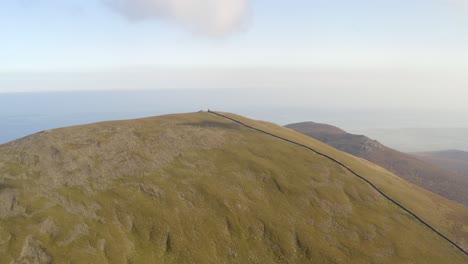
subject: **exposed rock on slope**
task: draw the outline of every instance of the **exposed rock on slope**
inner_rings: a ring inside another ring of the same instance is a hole
[[[286,263],[467,263],[465,255],[334,162],[291,144],[246,128],[208,113],[194,113],[125,121],[108,122],[54,130],[40,133],[0,146],[0,214],[0,263]],[[338,151],[326,145],[279,126],[237,117],[250,124],[313,147],[347,164],[422,217],[463,247],[468,245],[468,209],[408,183],[377,166]]]

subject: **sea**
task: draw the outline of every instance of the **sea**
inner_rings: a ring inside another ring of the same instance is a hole
[[[209,109],[236,113],[250,118],[268,121],[283,125],[291,123],[309,121],[331,124],[351,132],[358,132],[380,129],[395,130],[405,128],[468,128],[468,115],[463,111],[450,111],[442,109],[425,110],[417,109],[366,108],[327,106],[327,104],[303,104],[297,105],[292,102],[282,103],[278,98],[271,100],[267,97],[261,97],[257,94],[250,95],[249,93],[218,90],[193,90],[97,91],[51,92],[29,93],[0,93],[0,145],[43,130],[110,120],[121,120],[177,113],[197,112],[201,110],[205,111]]]

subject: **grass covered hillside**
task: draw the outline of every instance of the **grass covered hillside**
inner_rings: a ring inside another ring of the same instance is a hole
[[[454,263],[467,263],[468,257],[407,213],[391,203],[368,185],[335,163],[306,149],[250,129],[213,114],[201,112],[124,121],[107,122],[46,131],[0,146],[0,263]],[[345,163],[463,247],[468,249],[468,209],[409,183],[378,166],[339,151],[309,137],[276,125],[231,115],[251,125],[312,147]]]
[[[309,136],[332,146],[340,150],[365,159],[391,171],[404,179],[442,196],[462,204],[468,207],[468,178],[458,174],[444,166],[426,157],[403,153],[385,146],[380,143],[365,136],[348,133],[338,128],[329,125],[310,122],[292,124],[285,126],[291,129]],[[464,162],[467,167],[468,162]],[[341,133],[336,132],[341,130]]]

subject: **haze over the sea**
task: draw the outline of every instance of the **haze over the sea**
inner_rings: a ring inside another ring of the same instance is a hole
[[[127,119],[159,115],[212,109],[233,112],[255,118],[270,121],[283,125],[294,122],[309,121],[322,122],[338,126],[351,132],[369,129],[384,128],[458,128],[463,127],[468,128],[468,120],[465,112],[452,110],[396,109],[387,108],[350,106],[343,107],[327,106],[327,102],[315,104],[295,104],[279,95],[265,94],[261,91],[217,90],[161,90],[157,91],[92,91],[70,92],[18,93],[0,93],[0,143],[4,143],[33,133],[48,129],[108,120]]]

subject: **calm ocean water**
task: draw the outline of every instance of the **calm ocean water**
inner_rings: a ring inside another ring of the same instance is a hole
[[[283,125],[294,122],[307,121],[322,122],[338,126],[351,132],[380,128],[389,128],[393,129],[411,127],[468,127],[468,119],[465,114],[456,112],[374,109],[329,108],[326,106],[281,104],[269,98],[260,98],[254,94],[249,95],[235,90],[223,91],[196,90],[178,91],[115,91],[43,93],[26,93],[0,94],[0,144],[47,129],[111,120],[127,119],[175,113],[192,112],[209,109],[233,112],[253,118],[274,122]]]

